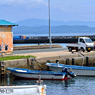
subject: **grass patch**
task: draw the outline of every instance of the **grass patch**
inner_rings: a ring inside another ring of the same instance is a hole
[[[13,60],[17,59],[30,58],[30,57],[37,58],[35,56],[29,55],[27,56],[12,56],[0,57],[0,59],[1,61],[6,60]]]

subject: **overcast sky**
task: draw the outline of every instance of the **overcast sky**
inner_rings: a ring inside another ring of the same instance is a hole
[[[0,0],[0,19],[4,19],[8,21],[15,22],[26,19],[34,18],[47,19],[48,19],[48,0]],[[51,20],[69,21],[76,21],[74,20],[81,21],[95,21],[95,0],[50,0],[51,14]]]

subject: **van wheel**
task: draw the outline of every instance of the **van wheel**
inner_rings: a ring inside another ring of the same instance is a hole
[[[86,51],[81,47],[81,49],[80,50],[84,52]]]
[[[72,48],[70,47],[67,49],[71,52],[72,52]]]

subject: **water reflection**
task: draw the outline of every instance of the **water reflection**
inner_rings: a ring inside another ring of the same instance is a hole
[[[75,80],[74,79],[70,79],[66,81],[65,82],[65,87],[68,87],[72,85],[70,84],[75,84]]]
[[[26,80],[14,77],[11,77],[7,78],[9,77],[5,78],[3,76],[1,77],[0,78],[0,86],[4,86],[8,85],[12,86],[10,85],[37,85],[36,80]],[[51,85],[55,86],[59,86],[57,85],[67,87],[71,85],[69,84],[73,84],[76,82],[74,81],[76,80],[70,79],[66,81],[62,81],[48,80],[42,80],[44,81],[40,84],[45,85],[51,86]]]
[[[14,77],[8,77],[10,78],[2,76],[0,78],[0,86],[1,86],[13,85],[12,82],[14,81]]]

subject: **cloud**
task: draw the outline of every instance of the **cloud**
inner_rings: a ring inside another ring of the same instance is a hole
[[[44,7],[44,9],[47,8],[48,4],[48,1],[47,3],[48,0],[0,0],[0,6],[4,7],[3,8],[3,9],[8,10],[13,10],[14,9],[15,10],[19,10],[17,11],[22,10],[31,10],[34,9],[32,10],[38,9],[42,10]],[[12,8],[12,9],[11,9],[11,8]]]
[[[0,5],[8,5],[14,1],[12,0],[0,0]]]
[[[48,17],[48,0],[0,0],[0,18],[3,18],[12,19],[12,17],[14,21],[24,19],[31,18],[36,18],[47,19]],[[85,20],[89,21],[91,20],[95,20],[95,10],[94,12],[95,6],[95,0],[89,0],[91,1],[87,0],[50,0],[50,5],[51,19],[54,20],[66,20],[64,21],[73,20]]]
[[[47,4],[45,0],[0,0],[0,5],[25,5],[29,4],[30,6],[30,3],[32,7],[33,4],[46,5],[47,5]]]
[[[48,7],[47,6],[48,1],[47,3],[48,0],[0,0],[0,10],[1,14],[0,12],[0,18],[3,19],[9,20],[12,21],[17,21],[30,18],[41,18],[39,17],[44,18],[47,16]]]

